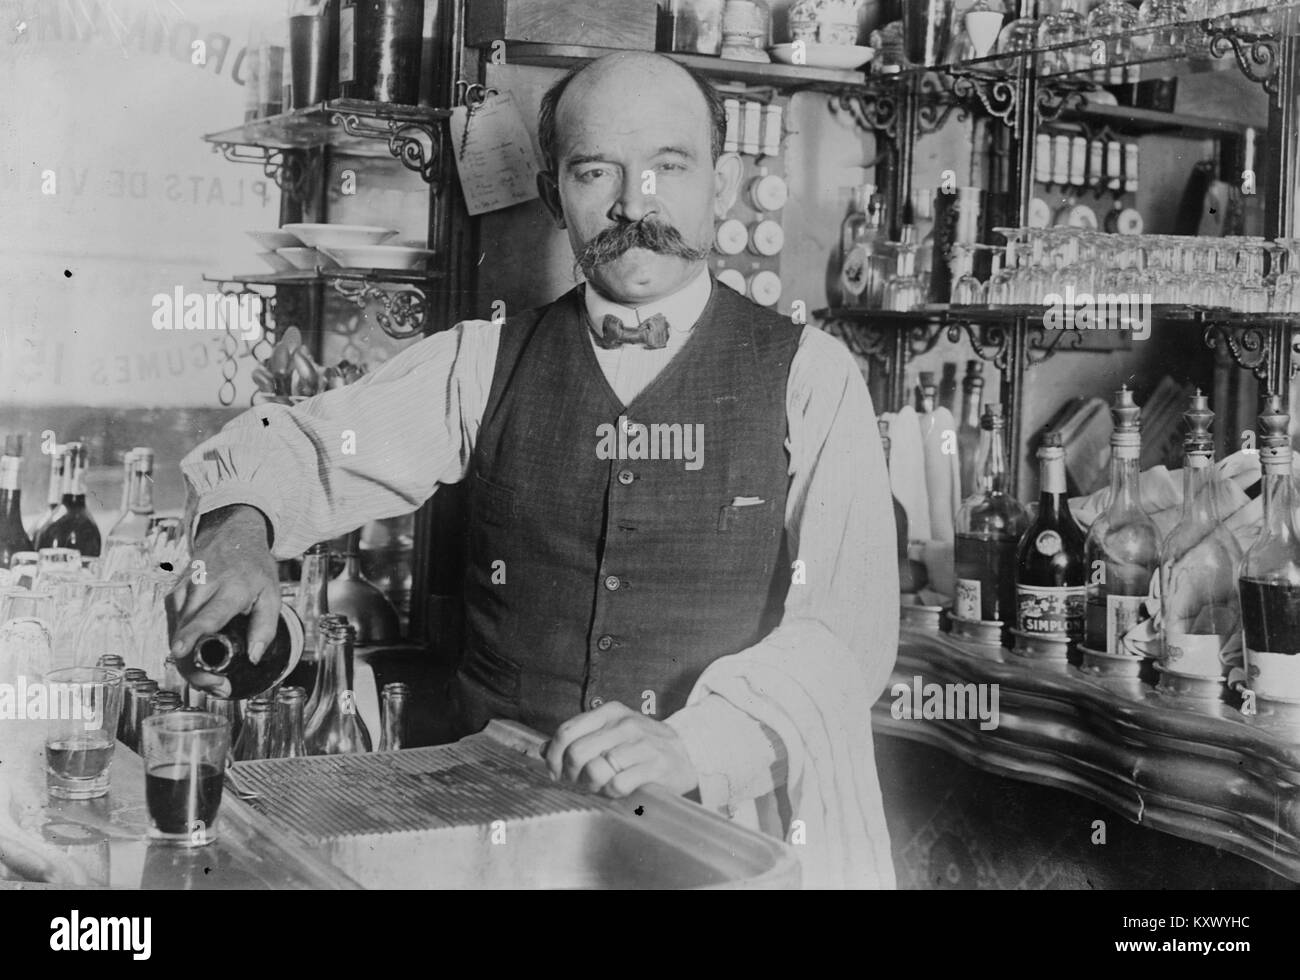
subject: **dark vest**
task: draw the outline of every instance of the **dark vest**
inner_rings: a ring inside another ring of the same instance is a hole
[[[625,409],[611,390],[592,350],[580,291],[572,291],[549,306],[505,321],[493,382],[470,468],[465,650],[458,680],[463,730],[475,731],[493,717],[519,720],[547,734],[569,717],[613,699],[662,719],[683,707],[696,679],[710,662],[756,643],[779,623],[789,579],[783,529],[788,480],[786,383],[801,328],[715,283],[710,300],[690,338],[659,376]],[[698,468],[686,458],[608,458],[700,453],[699,441],[685,442],[687,427],[703,436]],[[737,497],[761,499],[753,506],[734,506]]]

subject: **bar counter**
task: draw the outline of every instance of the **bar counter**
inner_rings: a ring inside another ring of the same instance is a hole
[[[1229,705],[1173,699],[1137,678],[1093,677],[1072,664],[1049,669],[1029,664],[1003,648],[964,641],[937,631],[903,627],[895,673],[873,713],[876,731],[934,747],[983,772],[1061,789],[1100,804],[1143,826],[1238,855],[1291,881],[1300,881],[1300,730],[1272,716],[1246,717]],[[977,719],[895,717],[895,690],[910,707],[915,684],[999,685],[997,727],[982,730]]]

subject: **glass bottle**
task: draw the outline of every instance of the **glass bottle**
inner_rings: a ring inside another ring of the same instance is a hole
[[[271,749],[271,717],[272,701],[264,697],[257,697],[248,701],[245,707],[242,727],[238,742],[233,751],[235,761],[251,761],[272,758]]]
[[[1268,394],[1260,420],[1259,454],[1263,471],[1262,485],[1263,517],[1258,536],[1241,563],[1238,584],[1242,620],[1245,664],[1250,689],[1265,698],[1279,691],[1288,692],[1297,674],[1294,666],[1300,647],[1300,539],[1294,524],[1295,494],[1292,477],[1292,451],[1288,432],[1290,416],[1282,411],[1282,397]],[[1283,698],[1295,698],[1294,693],[1282,693]]]
[[[301,659],[284,683],[290,686],[298,686],[308,691],[314,691],[318,664],[319,640],[318,621],[329,609],[327,594],[329,579],[329,558],[328,543],[321,542],[312,546],[303,556],[299,586],[294,606],[303,627],[303,649]]]
[[[42,531],[36,543],[36,548],[62,547],[76,549],[84,557],[99,557],[101,549],[101,533],[87,510],[85,480],[88,463],[88,454],[84,443],[68,443],[63,485],[62,506],[63,512]]]
[[[125,494],[124,509],[108,532],[107,541],[110,547],[117,542],[142,543],[147,539],[154,513],[153,486],[154,451],[147,447],[136,447],[126,455]]]
[[[301,624],[286,602],[281,608],[274,638],[257,663],[253,664],[249,658],[247,646],[250,617],[243,613],[234,616],[219,632],[201,635],[191,651],[175,661],[181,675],[190,686],[234,700],[248,699],[267,691],[285,679],[296,666],[301,655],[303,639]],[[224,682],[219,689],[212,690],[204,683],[196,683],[197,674],[221,675]]]
[[[1219,478],[1213,463],[1213,439],[1209,431],[1214,414],[1198,388],[1184,417],[1188,426],[1184,444],[1184,494],[1180,519],[1163,543],[1160,569],[1162,624],[1161,668],[1172,673],[1211,678],[1223,676],[1222,654],[1240,628],[1241,618],[1236,589],[1236,573],[1243,554],[1235,537],[1222,523],[1217,502]]]
[[[40,540],[42,534],[63,512],[62,499],[64,475],[66,471],[67,455],[66,446],[54,445],[50,453],[50,472],[47,493],[47,511],[31,534],[33,542]]]
[[[230,733],[231,758],[233,759],[233,746],[237,745],[242,729],[242,720],[237,701],[217,697],[210,694],[206,697],[205,710],[229,721],[231,726]]]
[[[909,523],[905,509],[894,493],[891,486],[891,494],[896,530],[896,541],[900,588],[901,593],[913,593],[925,585],[928,577],[924,570],[924,566],[909,559]],[[891,450],[891,440],[889,436],[889,421],[885,419],[878,419],[878,429],[880,434],[887,468],[889,463]]]
[[[314,716],[309,720],[305,737],[308,754],[325,755],[368,752],[372,751],[372,743],[368,730],[357,712],[354,692],[352,688],[353,654],[355,631],[350,624],[331,620],[323,630],[324,645],[318,683],[321,693]]]
[[[333,696],[333,680],[322,677],[325,665],[323,659],[327,634],[332,627],[347,623],[347,616],[335,613],[322,613],[318,619],[317,625],[318,635],[317,667],[313,685],[304,709],[304,731],[309,731],[323,697]]]
[[[307,756],[304,738],[304,707],[306,700],[306,690],[297,686],[283,686],[277,692],[275,698],[270,751],[273,758],[294,758]]]
[[[182,699],[176,692],[168,690],[159,690],[150,697],[150,716],[178,710],[182,707]]]
[[[356,641],[363,646],[395,642],[400,639],[400,619],[396,610],[388,598],[365,577],[361,570],[359,544],[361,532],[359,528],[346,535],[343,552],[344,566],[340,573],[329,582],[327,588],[328,607],[346,616],[357,632]]]
[[[961,495],[964,500],[978,489],[977,483],[981,469],[981,460],[979,449],[981,442],[981,405],[983,390],[982,363],[977,360],[969,360],[962,386],[961,418],[957,434],[961,484]]]
[[[378,751],[396,751],[407,745],[406,712],[410,691],[408,684],[399,682],[384,684],[381,697],[382,733]]]
[[[979,484],[976,492],[966,498],[958,514],[954,549],[956,588],[953,615],[969,621],[997,621],[1010,625],[1016,599],[1015,565],[1018,546],[1029,522],[1027,510],[1007,491],[1003,412],[1001,404],[988,404],[980,423],[979,462]]]
[[[154,680],[143,679],[130,682],[126,694],[123,710],[125,718],[120,724],[119,739],[134,751],[138,750],[144,720],[150,716],[152,696],[159,691],[159,684]],[[125,676],[124,683],[128,683]]]
[[[839,287],[842,305],[878,308],[882,297],[884,273],[889,270],[880,263],[884,236],[883,225],[884,208],[882,195],[875,193],[874,185],[865,184],[855,190],[854,210],[842,226],[839,277]]]
[[[1123,656],[1120,638],[1143,618],[1142,607],[1160,563],[1158,531],[1142,505],[1139,482],[1140,434],[1140,411],[1125,385],[1115,395],[1111,411],[1114,426],[1111,437],[1111,479],[1107,506],[1089,530],[1085,552],[1088,570],[1086,644],[1090,649],[1114,657]]]
[[[1065,635],[1075,642],[1082,640],[1084,633],[1087,576],[1084,558],[1084,533],[1071,514],[1068,503],[1063,449],[1059,433],[1051,432],[1045,436],[1037,454],[1040,466],[1040,496],[1038,512],[1032,524],[1022,537],[1018,548],[1016,570],[1016,619],[1018,629],[1024,633]]]
[[[33,550],[33,542],[24,529],[21,512],[21,488],[20,475],[24,441],[22,435],[12,434],[5,437],[4,454],[0,459],[0,568],[9,568],[13,554],[20,552],[29,552]]]

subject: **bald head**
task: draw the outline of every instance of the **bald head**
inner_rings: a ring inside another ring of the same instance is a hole
[[[563,134],[571,130],[574,118],[588,119],[597,114],[609,113],[629,117],[632,107],[626,99],[641,96],[670,101],[698,119],[705,130],[712,160],[716,161],[723,153],[726,129],[725,109],[721,98],[709,82],[697,72],[662,55],[646,52],[618,52],[574,68],[547,91],[541,103],[538,129],[539,141],[548,170],[558,170]]]

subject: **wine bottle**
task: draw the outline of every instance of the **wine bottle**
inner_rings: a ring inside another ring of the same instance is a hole
[[[86,473],[88,465],[88,452],[83,442],[68,443],[63,484],[62,513],[42,531],[36,543],[37,549],[56,547],[75,549],[84,557],[99,557],[101,550],[101,533],[86,507]]]
[[[64,476],[66,471],[67,453],[67,446],[56,445],[50,448],[50,472],[47,493],[47,511],[32,532],[31,537],[34,542],[39,541],[44,530],[63,514],[62,500]]]
[[[1141,612],[1153,577],[1159,567],[1159,535],[1154,523],[1143,507],[1139,487],[1140,411],[1125,385],[1115,395],[1111,411],[1114,426],[1111,437],[1111,477],[1107,507],[1090,528],[1084,552],[1089,572],[1085,645],[1091,650],[1114,657],[1123,656],[1121,637],[1145,617]]]
[[[953,615],[964,620],[1000,621],[1009,625],[1013,618],[1016,598],[1015,573],[1018,545],[1029,523],[1027,511],[1007,490],[1002,405],[989,403],[985,408],[981,424],[981,438],[979,446],[980,480],[977,491],[967,498],[958,514],[955,544],[956,585]]]
[[[896,530],[896,541],[900,591],[904,593],[913,593],[926,584],[928,580],[928,575],[923,564],[909,559],[908,551],[909,539],[909,526],[906,512],[902,504],[894,494],[891,486],[891,494]],[[885,419],[878,419],[878,429],[881,437],[887,468],[890,459],[891,443],[889,435],[889,421]]]
[[[410,694],[410,686],[401,682],[393,682],[384,685],[382,692],[381,709],[383,730],[378,751],[396,751],[404,747],[408,742],[406,723],[406,707]]]
[[[1040,465],[1040,499],[1037,517],[1019,541],[1016,564],[1017,628],[1024,633],[1065,635],[1076,642],[1083,638],[1087,579],[1084,557],[1084,533],[1070,513],[1066,492],[1064,452],[1059,434],[1052,431],[1045,436],[1037,455]]]
[[[981,441],[981,403],[983,392],[982,362],[970,359],[967,363],[967,371],[962,383],[961,421],[958,428],[957,439],[960,469],[961,493],[963,500],[979,489],[980,469],[979,448]]]
[[[110,545],[120,542],[142,542],[146,540],[154,514],[153,487],[154,452],[147,447],[135,447],[126,456],[124,466],[124,503],[122,511],[108,533],[107,540]]]
[[[15,552],[31,552],[34,544],[24,529],[21,512],[21,484],[20,479],[24,440],[22,435],[12,434],[5,437],[4,454],[0,459],[0,568],[8,568]]]
[[[1243,554],[1233,534],[1221,523],[1218,507],[1218,475],[1213,463],[1213,439],[1209,429],[1214,417],[1206,398],[1198,389],[1184,418],[1188,424],[1185,440],[1183,504],[1180,519],[1163,543],[1160,571],[1162,622],[1161,668],[1169,673],[1208,678],[1221,678],[1223,670],[1221,655],[1240,628],[1240,610],[1236,592],[1236,573]]]
[[[368,730],[357,712],[354,691],[352,685],[355,630],[344,618],[335,613],[319,624],[324,643],[317,683],[319,695],[314,716],[308,721],[305,739],[308,753],[312,755],[359,753],[372,751],[372,743]]]
[[[297,665],[303,650],[303,631],[301,622],[289,604],[285,601],[281,606],[275,637],[255,665],[249,660],[247,639],[250,617],[246,614],[235,615],[219,632],[200,635],[191,650],[175,659],[176,667],[188,685],[227,700],[244,700],[259,696],[285,679]],[[168,622],[169,644],[176,631],[177,616],[172,593],[163,600]],[[210,679],[198,684],[200,674],[217,675],[222,681],[214,688]]]
[[[1288,432],[1290,416],[1282,412],[1280,395],[1268,395],[1260,419],[1259,453],[1263,472],[1263,518],[1258,537],[1241,562],[1238,584],[1243,630],[1245,666],[1250,689],[1258,698],[1300,699],[1300,694],[1300,603],[1300,540],[1293,522],[1295,499],[1291,465],[1292,453]],[[1255,711],[1252,698],[1242,705],[1245,711]]]

